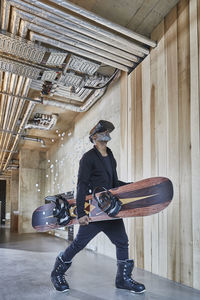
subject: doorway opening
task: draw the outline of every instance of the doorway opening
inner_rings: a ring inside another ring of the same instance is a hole
[[[5,225],[6,217],[6,180],[0,180],[0,225]]]

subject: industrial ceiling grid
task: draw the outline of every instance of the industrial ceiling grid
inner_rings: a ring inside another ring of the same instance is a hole
[[[1,5],[0,59],[0,94],[1,99],[0,116],[0,173],[5,172],[8,168],[21,138],[35,140],[25,135],[24,129],[36,128],[46,130],[52,129],[57,120],[57,115],[46,116],[39,114],[30,121],[29,120],[38,102],[44,105],[55,106],[65,109],[80,112],[88,110],[106,91],[107,87],[106,83],[113,78],[111,72],[123,71],[130,72],[149,54],[149,48],[157,46],[155,42],[147,38],[133,32],[128,29],[104,19],[67,1],[48,0],[49,5],[42,1],[30,0],[2,0]],[[35,91],[35,100],[28,97],[29,91]],[[102,67],[109,67],[109,74],[105,74]]]

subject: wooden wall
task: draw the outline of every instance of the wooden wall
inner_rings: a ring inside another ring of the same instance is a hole
[[[152,33],[152,39],[157,40],[158,44],[156,48],[152,50],[150,54],[130,75],[123,74],[121,82],[121,178],[125,180],[137,180],[153,176],[165,176],[170,178],[174,185],[174,200],[167,209],[156,215],[143,218],[129,219],[126,224],[130,240],[130,254],[135,260],[137,266],[175,281],[200,289],[200,194],[200,120],[199,116],[200,110],[199,98],[200,46],[200,0],[181,0],[177,5]]]

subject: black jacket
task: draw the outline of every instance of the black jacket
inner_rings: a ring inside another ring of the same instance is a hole
[[[90,193],[89,190],[93,191],[94,188],[98,186],[107,188],[108,189],[126,184],[126,183],[118,180],[116,168],[116,161],[113,155],[111,150],[107,147],[107,152],[110,158],[113,174],[113,182],[112,186],[109,186],[110,179],[110,175],[105,164],[102,156],[95,146],[95,147],[84,154],[80,161],[79,168],[78,176],[77,191],[76,204],[77,202],[77,209],[78,219],[86,214],[84,210],[85,196]]]

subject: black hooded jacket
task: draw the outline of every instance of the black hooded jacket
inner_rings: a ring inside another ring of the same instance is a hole
[[[84,154],[80,161],[79,168],[78,176],[77,191],[76,201],[78,218],[82,217],[82,216],[86,215],[84,208],[85,200],[85,196],[90,193],[89,190],[93,191],[95,187],[99,186],[108,189],[124,185],[127,183],[118,180],[116,168],[117,164],[111,150],[107,146],[107,152],[110,159],[113,174],[112,175],[112,181],[111,181],[110,174],[106,164],[103,157],[96,147],[93,148]],[[110,181],[112,184],[110,187]]]

